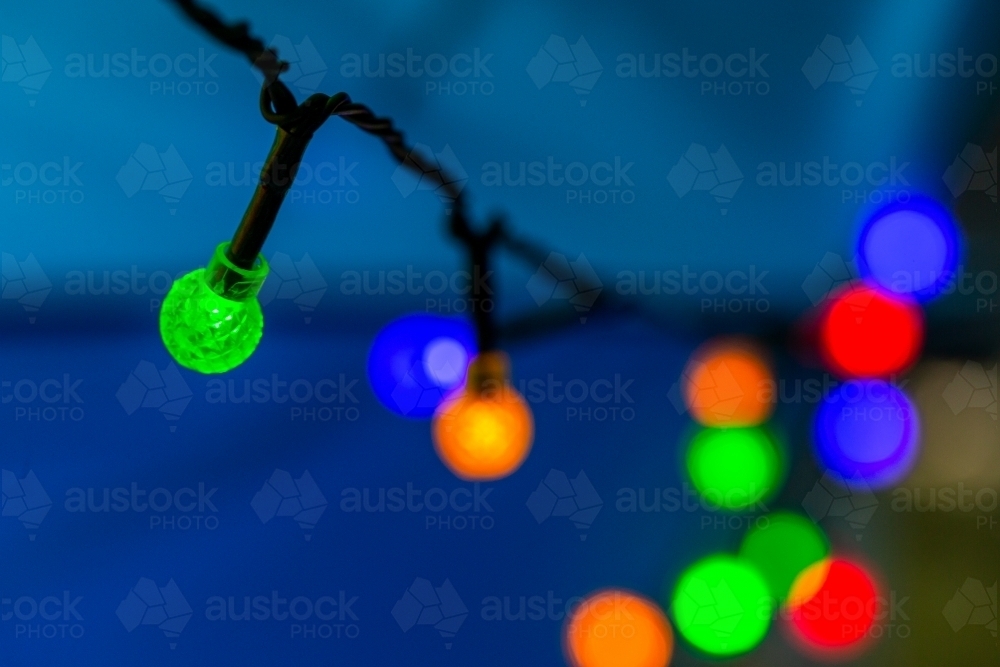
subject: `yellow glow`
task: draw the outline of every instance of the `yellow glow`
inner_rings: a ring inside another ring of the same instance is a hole
[[[502,390],[485,394],[469,390],[442,404],[435,415],[433,425],[433,436],[437,453],[446,466],[457,476],[469,480],[492,480],[506,477],[519,468],[529,453],[533,439],[533,418],[525,401],[515,389],[506,384]]]
[[[826,558],[804,569],[796,578],[789,593],[786,605],[790,610],[794,610],[812,600],[822,587],[827,578],[832,561],[830,558]]]

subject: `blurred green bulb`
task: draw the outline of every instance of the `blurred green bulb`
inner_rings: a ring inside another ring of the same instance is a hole
[[[693,438],[687,451],[686,467],[692,483],[706,501],[727,510],[743,510],[770,498],[776,490],[782,473],[781,457],[775,443],[764,429],[757,427],[742,428],[706,428],[699,431]]]
[[[262,336],[263,314],[256,296],[270,268],[261,256],[251,269],[242,269],[231,262],[226,253],[229,243],[222,243],[216,250],[207,268],[194,270],[175,282],[163,302],[160,313],[160,333],[166,348],[178,364],[195,371],[208,374],[227,372],[243,363],[255,350]]]
[[[764,579],[754,566],[748,562],[729,555],[721,554],[707,557],[690,566],[681,576],[673,592],[671,606],[678,631],[693,646],[713,656],[731,656],[746,652],[757,646],[767,633],[774,610],[774,604]]]
[[[830,545],[825,535],[816,524],[805,516],[785,511],[780,511],[761,518],[745,537],[739,551],[740,557],[754,564],[766,580],[773,596],[782,603],[786,602],[793,585],[798,576],[809,567],[827,558],[830,554]]]

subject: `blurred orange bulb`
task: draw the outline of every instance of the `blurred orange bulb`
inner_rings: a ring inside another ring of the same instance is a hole
[[[693,419],[705,426],[756,426],[766,421],[773,410],[775,389],[771,369],[761,353],[751,342],[738,338],[722,338],[701,345],[692,355],[684,371],[682,380],[685,403]]]
[[[571,667],[666,667],[671,660],[674,643],[673,634],[667,619],[656,604],[640,596],[626,591],[610,589],[589,595],[569,616],[564,631],[564,650]]]
[[[503,478],[517,470],[526,458],[533,442],[534,426],[532,414],[525,400],[508,382],[508,363],[505,355],[497,351],[480,354],[470,365],[465,391],[443,402],[435,414],[432,429],[436,451],[443,462],[457,477],[472,481],[485,481]]]

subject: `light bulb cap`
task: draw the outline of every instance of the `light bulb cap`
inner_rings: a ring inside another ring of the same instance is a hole
[[[506,353],[496,350],[492,350],[479,353],[470,363],[467,375],[466,390],[471,393],[483,395],[498,395],[500,390],[508,384],[510,377],[510,360]]]
[[[256,298],[269,272],[269,266],[263,255],[258,256],[253,266],[248,269],[237,266],[229,257],[228,252],[231,242],[224,242],[218,245],[205,271],[205,280],[210,290],[221,297],[234,301],[248,301]]]

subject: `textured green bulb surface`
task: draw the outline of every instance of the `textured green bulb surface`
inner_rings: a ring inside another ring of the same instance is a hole
[[[198,269],[184,276],[175,282],[163,302],[160,314],[160,331],[164,344],[177,363],[189,369],[208,374],[226,372],[242,364],[255,350],[262,336],[263,326],[263,314],[259,303],[255,297],[239,301],[227,299],[212,291],[206,281],[205,269]]]

